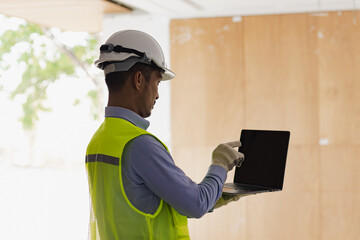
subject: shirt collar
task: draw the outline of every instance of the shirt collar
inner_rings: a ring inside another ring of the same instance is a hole
[[[130,122],[136,126],[141,128],[146,131],[150,124],[150,122],[146,120],[134,112],[126,108],[109,106],[105,108],[105,117],[108,117],[121,118]]]

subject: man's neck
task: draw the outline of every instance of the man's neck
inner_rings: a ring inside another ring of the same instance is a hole
[[[139,115],[138,110],[135,103],[137,102],[135,101],[131,101],[127,98],[122,98],[124,99],[119,98],[115,99],[113,98],[109,98],[107,106],[110,107],[120,107],[131,110]]]

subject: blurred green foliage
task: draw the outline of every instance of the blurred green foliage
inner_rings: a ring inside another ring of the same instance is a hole
[[[91,99],[92,105],[93,119],[96,120],[100,117],[96,114],[96,112],[97,114],[96,109],[98,109],[99,105],[99,100],[98,102],[99,97],[98,95],[98,91],[94,90],[90,90],[88,93],[88,97]]]
[[[11,98],[21,95],[25,96],[26,100],[23,104],[23,115],[20,120],[25,130],[30,130],[34,129],[40,111],[48,111],[52,110],[44,105],[47,98],[47,89],[50,84],[60,79],[61,75],[76,76],[78,67],[84,71],[94,62],[97,44],[97,39],[95,35],[88,35],[83,44],[70,47],[57,40],[51,29],[46,28],[30,23],[22,23],[17,30],[6,30],[0,37],[0,68],[4,71],[8,70],[11,63],[6,60],[9,53],[16,52],[18,66],[25,66],[21,81],[18,85],[15,90],[11,92]],[[94,104],[97,104],[96,94],[96,90],[89,92],[89,97]]]

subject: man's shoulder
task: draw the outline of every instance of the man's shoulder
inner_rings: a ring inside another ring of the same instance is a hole
[[[154,148],[155,147],[159,147],[166,150],[164,146],[160,140],[153,135],[152,134],[144,133],[146,134],[142,134],[136,137],[131,141],[133,146],[136,147],[138,146],[139,147],[143,146],[147,148],[150,147]]]
[[[129,143],[126,150],[132,153],[132,155],[143,156],[141,157],[152,158],[158,160],[162,158],[169,158],[170,155],[168,151],[166,146],[158,139],[154,136],[150,134],[142,134],[132,139]]]
[[[165,164],[173,163],[172,157],[165,147],[161,142],[152,135],[147,134],[143,134],[136,137],[130,141],[124,149],[125,155],[124,157],[131,162],[130,164],[136,169],[140,169],[140,168],[135,166],[141,166],[141,170],[142,169],[146,168],[150,169],[157,166]]]

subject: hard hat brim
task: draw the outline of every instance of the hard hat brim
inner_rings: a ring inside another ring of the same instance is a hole
[[[162,73],[162,81],[170,80],[174,78],[175,77],[175,73],[169,69],[167,68],[163,68],[165,67],[161,68],[164,70],[164,73]]]
[[[102,63],[107,61],[98,61],[100,60],[95,61],[95,65],[100,68],[104,70],[105,75],[112,72],[124,71],[128,71],[135,63],[139,62],[141,63],[137,57],[131,57],[129,58],[128,58],[123,61],[117,61],[108,65],[104,68],[100,67]],[[174,78],[176,74],[168,68],[159,66],[156,64],[154,64],[165,71],[162,74],[162,81],[170,80]]]

